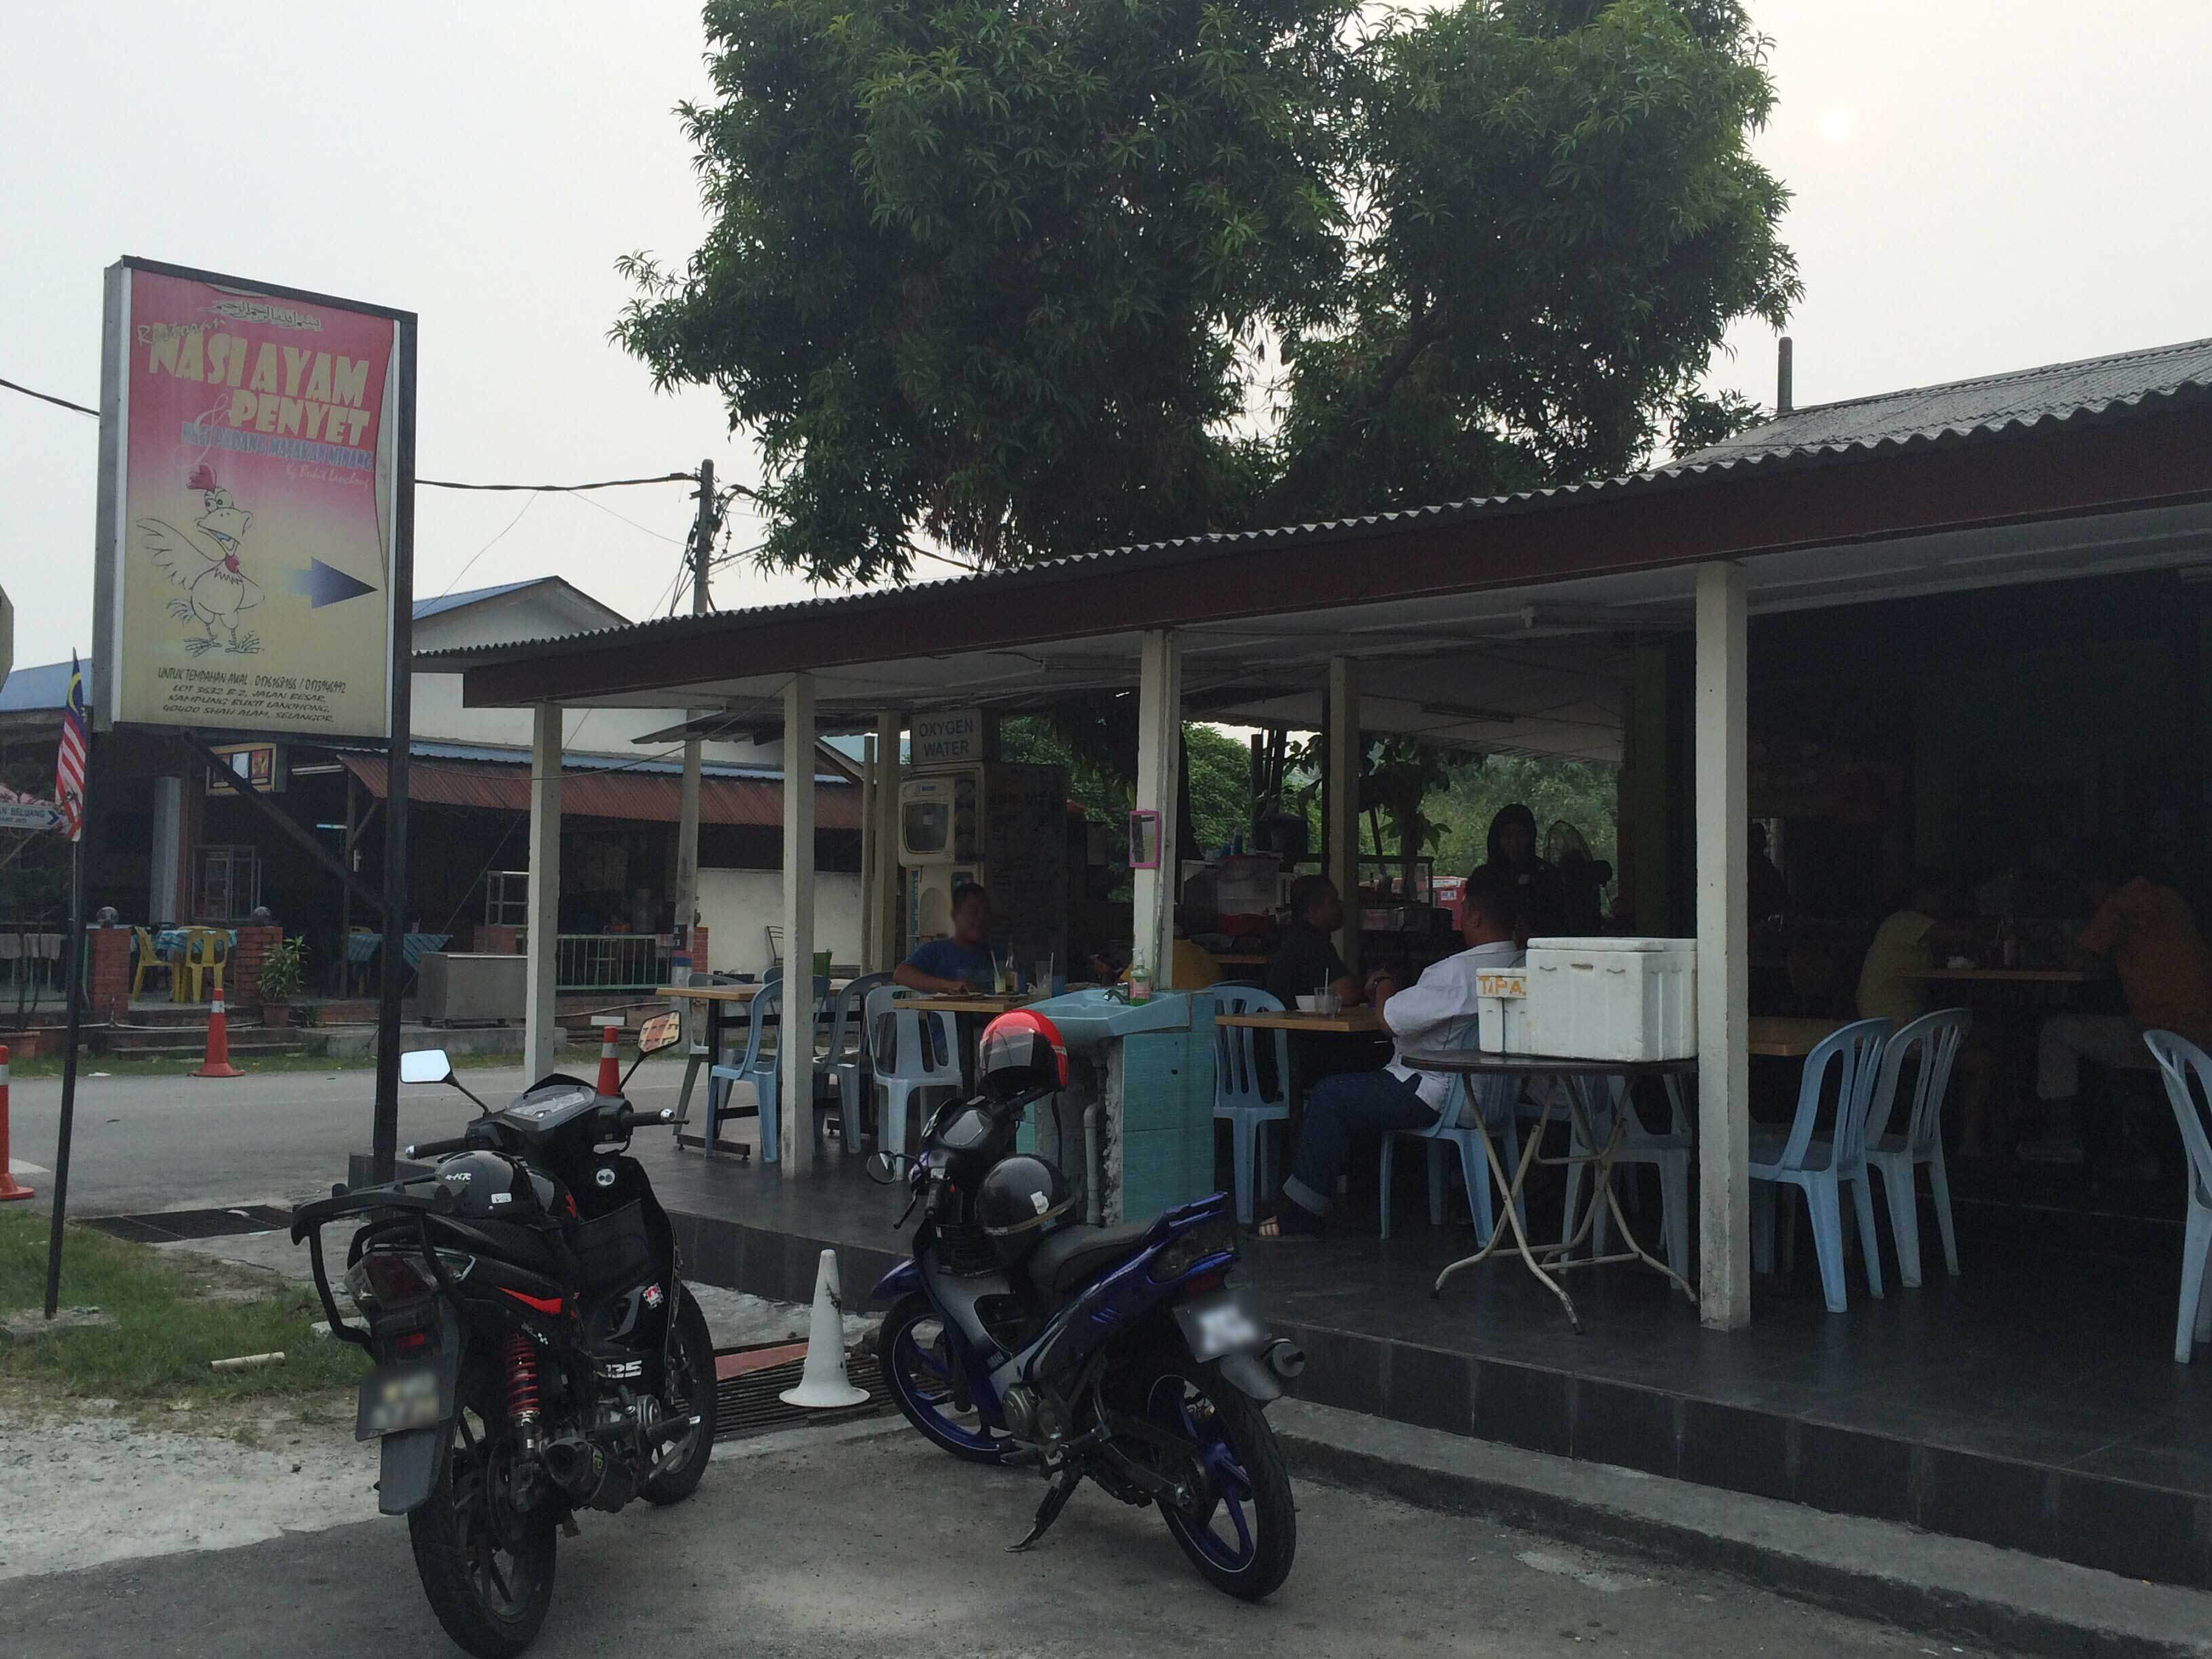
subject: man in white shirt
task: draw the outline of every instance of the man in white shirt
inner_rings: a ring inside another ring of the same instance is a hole
[[[1381,1071],[1337,1074],[1316,1083],[1308,1101],[1290,1175],[1283,1182],[1280,1203],[1257,1229],[1263,1238],[1298,1237],[1319,1234],[1351,1149],[1358,1137],[1432,1127],[1447,1098],[1452,1079],[1445,1073],[1417,1072],[1402,1062],[1406,1050],[1456,1047],[1464,1043],[1477,1014],[1476,975],[1522,965],[1525,957],[1517,938],[1513,892],[1486,866],[1469,877],[1462,901],[1462,936],[1468,948],[1430,966],[1413,987],[1401,990],[1387,975],[1378,979],[1370,993],[1376,1010],[1397,1045],[1389,1065]]]

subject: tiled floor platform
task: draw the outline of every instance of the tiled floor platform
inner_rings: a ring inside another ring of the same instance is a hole
[[[1805,1248],[1794,1280],[1759,1279],[1753,1327],[1738,1334],[1710,1333],[1654,1273],[1607,1267],[1571,1281],[1589,1334],[1576,1336],[1549,1293],[1510,1261],[1460,1275],[1437,1300],[1427,1291],[1437,1266],[1471,1248],[1463,1226],[1431,1231],[1410,1182],[1398,1208],[1415,1224],[1386,1245],[1355,1220],[1321,1245],[1250,1245],[1246,1262],[1272,1322],[1309,1350],[1304,1396],[1434,1427],[2014,1547],[2145,1577],[2212,1588],[2212,1355],[2185,1368],[2170,1357],[2179,1250],[2107,1258],[2081,1254],[2101,1237],[2088,1220],[2045,1226],[1968,1205],[1960,1218],[1964,1277],[1943,1279],[1930,1225],[1923,1224],[1936,1276],[1917,1291],[1889,1283],[1886,1299],[1871,1301],[1855,1260],[1850,1312],[1826,1314]],[[838,1248],[848,1306],[858,1310],[907,1237],[890,1230],[905,1193],[876,1187],[834,1152],[808,1179],[665,1148],[643,1148],[693,1270],[707,1281],[794,1300],[810,1296],[820,1249]]]

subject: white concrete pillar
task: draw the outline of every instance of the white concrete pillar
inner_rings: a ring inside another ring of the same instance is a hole
[[[173,925],[179,920],[179,895],[186,857],[184,847],[183,779],[165,775],[153,779],[153,820],[148,921],[155,928]]]
[[[527,1074],[532,1081],[556,1070],[561,1031],[556,1024],[560,879],[561,796],[563,720],[561,706],[549,703],[534,708],[531,781],[531,813],[529,832],[526,1054]]]
[[[878,817],[874,849],[877,860],[875,889],[877,957],[868,963],[870,971],[890,972],[900,958],[900,906],[902,883],[899,849],[901,820],[899,791],[903,775],[902,758],[902,715],[895,710],[878,714],[875,741],[878,761],[875,805]]]
[[[1338,950],[1356,979],[1360,970],[1360,908],[1358,878],[1360,820],[1358,799],[1364,749],[1360,723],[1358,665],[1352,658],[1334,657],[1328,661],[1327,726],[1328,769],[1323,782],[1323,810],[1328,828],[1328,875],[1342,898],[1346,923],[1337,937]]]
[[[1723,562],[1704,565],[1697,572],[1695,611],[1695,748],[1701,1320],[1709,1328],[1731,1330],[1748,1325],[1751,1311],[1748,1154],[1749,1127],[1747,666],[1747,581],[1741,565]]]
[[[879,833],[876,799],[879,783],[877,740],[872,733],[863,737],[860,802],[860,969],[863,974],[877,971],[878,907],[874,895],[879,874],[877,847]]]
[[[813,1109],[815,1052],[812,1025],[812,960],[815,949],[815,683],[811,673],[796,673],[784,690],[782,882],[785,987],[781,1022],[781,1085],[780,1158],[784,1176],[793,1179],[811,1171],[814,1161]],[[763,1114],[778,1109],[775,1103],[762,1102]]]
[[[1167,986],[1172,962],[1178,851],[1176,835],[1181,745],[1180,643],[1171,631],[1154,630],[1143,635],[1139,667],[1139,747],[1134,803],[1137,809],[1158,813],[1159,859],[1158,869],[1133,871],[1133,964],[1149,969],[1155,987]]]

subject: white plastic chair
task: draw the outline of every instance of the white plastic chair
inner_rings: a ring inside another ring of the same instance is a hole
[[[1522,1080],[1516,1075],[1487,1074],[1478,1077],[1455,1074],[1435,1124],[1425,1129],[1395,1131],[1383,1135],[1381,1150],[1379,1237],[1389,1238],[1395,1147],[1401,1139],[1427,1141],[1431,1224],[1441,1226],[1445,1219],[1448,1147],[1456,1148],[1479,1243],[1488,1244],[1495,1227],[1492,1176],[1485,1151],[1486,1125],[1503,1136],[1508,1148],[1503,1162],[1509,1170],[1517,1167],[1519,1154],[1517,1120],[1515,1106]]]
[[[2191,1363],[2194,1343],[2212,1341],[2212,1273],[2207,1273],[2208,1256],[2212,1256],[2212,1055],[2168,1030],[2147,1031],[2144,1039],[2161,1073],[2188,1158],[2187,1208],[2179,1302],[2177,1315],[2174,1355],[2178,1363]]]
[[[840,1133],[847,1153],[858,1152],[861,1139],[862,1103],[867,1098],[872,1076],[866,1040],[866,999],[874,991],[891,982],[889,973],[866,975],[854,979],[836,997],[827,1046],[821,1059],[836,1099],[840,1121]]]
[[[1586,1113],[1598,1146],[1586,1145],[1578,1129],[1572,1133],[1572,1152],[1578,1156],[1594,1156],[1611,1136],[1614,1112],[1626,1113],[1621,1143],[1614,1156],[1614,1167],[1644,1164],[1658,1170],[1662,1188],[1662,1237],[1669,1269],[1685,1280],[1688,1279],[1690,1231],[1689,1176],[1693,1144],[1678,1078],[1662,1078],[1670,1110],[1669,1131],[1657,1134],[1647,1129],[1626,1098],[1626,1079],[1572,1079],[1569,1086],[1587,1081]],[[1574,1237],[1580,1192],[1589,1164],[1571,1162],[1566,1169],[1561,1240],[1564,1245]],[[1592,1255],[1606,1255],[1612,1212],[1601,1192],[1595,1196],[1590,1237]]]
[[[1816,1044],[1805,1060],[1796,1118],[1786,1137],[1771,1131],[1753,1131],[1747,1172],[1753,1185],[1754,1267],[1771,1272],[1774,1258],[1776,1186],[1787,1183],[1802,1190],[1810,1212],[1826,1305],[1832,1314],[1848,1310],[1840,1207],[1841,1184],[1850,1183],[1870,1295],[1883,1297],[1879,1249],[1864,1146],[1864,1131],[1883,1048],[1893,1024],[1888,1018],[1873,1018],[1845,1025]],[[1826,1076],[1832,1066],[1839,1073],[1834,1127],[1828,1135],[1815,1135]]]
[[[961,1061],[956,1022],[951,1013],[895,1006],[901,988],[887,983],[870,992],[864,1001],[864,1015],[875,1081],[881,1091],[878,1122],[878,1152],[905,1153],[910,1140],[909,1111],[917,1095],[942,1091],[957,1093],[961,1087]]]
[[[1255,1218],[1255,1190],[1273,1191],[1273,1157],[1266,1124],[1287,1121],[1290,1069],[1286,1034],[1216,1024],[1214,1030],[1216,1052],[1214,1121],[1230,1123],[1237,1212],[1240,1224],[1249,1226]],[[1283,1011],[1282,1000],[1264,990],[1240,986],[1214,987],[1218,1014],[1230,1015]],[[1276,1095],[1271,1099],[1263,1095],[1258,1064],[1260,1039],[1273,1037]]]
[[[1924,1015],[1898,1029],[1887,1040],[1867,1121],[1865,1141],[1867,1164],[1881,1176],[1898,1254],[1900,1280],[1908,1288],[1923,1284],[1917,1198],[1917,1165],[1926,1164],[1947,1270],[1953,1278],[1960,1273],[1941,1133],[1941,1115],[1954,1065],[1972,1018],[1966,1009],[1950,1009]],[[1889,1132],[1905,1063],[1917,1055],[1917,1064],[1909,1115],[1900,1133]]]

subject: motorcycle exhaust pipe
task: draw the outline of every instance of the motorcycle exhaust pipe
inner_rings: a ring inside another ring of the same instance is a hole
[[[1279,1378],[1286,1381],[1297,1379],[1306,1369],[1307,1357],[1304,1351],[1288,1339],[1278,1338],[1269,1344],[1264,1352],[1264,1358],[1270,1370]]]
[[[629,1472],[600,1444],[568,1436],[547,1443],[543,1455],[546,1468],[574,1503],[612,1512],[620,1509],[635,1494]]]

